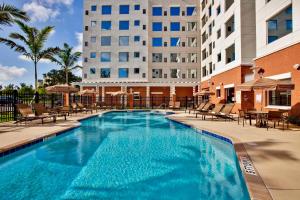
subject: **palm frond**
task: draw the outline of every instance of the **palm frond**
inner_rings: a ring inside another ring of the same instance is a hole
[[[6,4],[2,3],[4,4],[0,5],[0,24],[3,25],[11,25],[13,24],[15,20],[19,20],[28,21],[30,20],[29,16],[23,11],[11,5]]]
[[[11,40],[3,38],[0,38],[0,43],[2,43],[6,45],[12,49],[13,49],[17,52],[22,53],[22,54],[27,53],[26,49],[24,49],[26,48],[18,44]]]
[[[37,33],[36,38],[36,44],[37,48],[42,49],[44,45],[46,40],[47,40],[49,35],[50,35],[51,31],[55,28],[52,26],[48,26],[44,28]]]
[[[47,59],[51,61],[51,59],[61,50],[57,47],[53,48],[51,47],[49,48],[48,48],[44,50],[39,53],[38,54],[36,58],[37,58],[37,62],[38,61],[42,59]]]

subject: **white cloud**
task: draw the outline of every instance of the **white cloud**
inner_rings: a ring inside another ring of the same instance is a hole
[[[30,2],[32,3],[26,3],[23,5],[23,9],[24,11],[29,13],[33,22],[38,21],[44,22],[54,18],[58,16],[60,14],[59,10],[52,8],[48,8],[41,4],[35,1]]]
[[[56,32],[54,29],[50,32],[49,37],[50,35],[50,37],[54,35]]]
[[[77,44],[74,49],[75,52],[82,52],[83,44],[83,33],[82,33],[76,32],[78,33],[74,33],[76,34]]]
[[[74,0],[42,0],[42,2],[52,5],[55,4],[63,4],[69,6],[73,4]]]
[[[23,55],[19,55],[18,58],[21,60],[28,62],[32,62],[33,61],[29,58]],[[51,61],[47,59],[42,59],[38,62],[43,63],[51,63]]]
[[[16,78],[22,77],[27,71],[25,68],[21,68],[14,66],[8,67],[10,66],[2,66],[0,63],[0,83],[2,83],[6,81],[10,81]]]

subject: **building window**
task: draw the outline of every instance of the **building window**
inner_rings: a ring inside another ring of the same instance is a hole
[[[197,47],[198,46],[197,42],[197,38],[195,37],[188,37],[188,47]]]
[[[111,30],[111,21],[102,21],[101,24],[101,30]]]
[[[93,12],[97,11],[97,6],[96,5],[92,5],[91,8],[92,13]]]
[[[197,22],[188,22],[187,25],[187,30],[190,31],[197,31]]]
[[[272,17],[267,21],[266,20],[268,30],[267,37],[267,42],[268,44],[273,42],[278,39],[287,35],[293,32],[292,8],[292,5],[291,5],[286,8],[282,10],[278,13]]]
[[[111,36],[102,36],[101,39],[101,46],[111,46]]]
[[[176,6],[177,7],[170,7],[170,15],[173,16],[180,16],[180,7]]]
[[[111,5],[103,5],[102,8],[102,15],[111,15],[112,8]]]
[[[235,101],[235,88],[233,87],[231,88],[227,88],[225,89],[226,99],[226,103],[234,103]]]
[[[119,14],[129,14],[129,5],[120,5],[119,8]]]
[[[188,56],[188,62],[191,63],[197,63],[198,59],[197,53],[189,53]]]
[[[129,30],[129,21],[119,21],[119,30]]]
[[[119,78],[128,78],[129,74],[129,69],[127,68],[119,68],[118,73],[119,71]]]
[[[103,78],[110,78],[111,70],[110,68],[101,68],[100,71],[100,77]]]
[[[225,0],[225,11],[226,11],[233,5],[234,1],[235,0]]]
[[[161,47],[163,42],[162,39],[163,38],[152,38],[152,46],[155,47]]]
[[[217,56],[217,61],[220,62],[222,58],[221,55],[221,54],[220,52]]]
[[[140,56],[140,52],[134,52],[134,58],[139,58]]]
[[[221,13],[221,9],[220,5],[219,5],[216,10],[217,16]]]
[[[129,60],[129,52],[119,52],[119,62],[128,62]]]
[[[152,69],[152,78],[162,78],[162,69]]]
[[[189,79],[193,79],[197,78],[197,70],[195,69],[188,69],[188,77]]]
[[[226,37],[227,37],[232,34],[235,30],[235,22],[234,15],[225,23],[226,31]]]
[[[135,20],[134,22],[134,26],[140,26],[140,20]]]
[[[234,61],[235,61],[235,44],[232,45],[226,49],[226,64],[230,63]]]
[[[192,16],[196,15],[196,7],[194,6],[190,6],[192,7],[187,7],[187,10],[186,8],[187,11],[186,10],[187,15],[188,16]]]
[[[221,30],[220,28],[217,32],[217,38],[218,40],[221,36]]]
[[[153,22],[152,25],[152,31],[162,31],[162,25],[163,27],[162,22]]]
[[[152,61],[153,63],[162,62],[162,57],[163,57],[162,53],[152,53]]]
[[[162,7],[152,7],[152,16],[162,16]]]
[[[95,27],[97,24],[97,22],[95,21],[91,21],[91,27]]]
[[[92,75],[96,74],[96,69],[94,68],[90,68],[90,74]]]
[[[180,22],[171,22],[170,25],[171,29],[170,27],[171,31],[180,31]]]
[[[205,65],[203,68],[202,66],[202,77],[206,77],[207,75],[207,70]]]
[[[103,62],[111,62],[111,53],[109,52],[101,52],[100,61]]]
[[[129,46],[129,36],[119,36],[119,46]]]
[[[91,52],[90,54],[90,58],[96,58],[96,52]]]
[[[140,36],[134,36],[134,42],[139,42],[140,40]]]
[[[139,74],[140,72],[140,68],[134,68],[134,74]]]
[[[216,89],[216,94],[217,98],[220,98],[221,96],[221,90],[220,89]]]
[[[136,10],[136,11],[140,10],[140,6],[141,5],[138,4],[134,5],[134,10]]]
[[[91,43],[96,43],[96,37],[94,36],[93,35],[90,39]]]
[[[269,96],[268,94],[269,100],[269,105],[276,106],[291,106],[291,91],[269,91]]]
[[[171,53],[170,56],[170,62],[176,63],[180,63],[181,59],[180,55],[181,57],[180,53]]]
[[[171,47],[180,47],[180,38],[178,37],[173,38],[173,37],[170,39]]]
[[[173,78],[180,78],[181,77],[180,74],[180,69],[171,69],[170,72],[170,77]]]

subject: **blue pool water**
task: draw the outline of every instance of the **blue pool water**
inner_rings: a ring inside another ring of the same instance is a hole
[[[97,117],[82,121],[82,126],[69,131],[65,134],[0,159],[0,199],[125,199],[173,199],[249,200],[249,195],[239,168],[234,150],[231,144],[200,133],[181,124],[168,120],[162,115],[145,112],[113,112],[105,114],[101,117]]]

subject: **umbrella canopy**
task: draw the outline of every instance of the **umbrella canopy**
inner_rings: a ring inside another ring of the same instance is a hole
[[[49,93],[75,93],[79,91],[79,89],[75,87],[68,85],[65,84],[61,85],[57,85],[46,87],[46,91]]]
[[[129,93],[122,91],[118,91],[116,92],[112,92],[111,95],[113,96],[117,96],[128,95]]]
[[[210,91],[202,90],[202,91],[195,93],[194,96],[208,96],[216,94],[215,93]]]
[[[266,78],[260,78],[255,80],[247,82],[237,86],[238,90],[245,91],[251,91],[256,89],[271,90],[293,90],[294,88],[294,84],[289,80],[277,80]]]
[[[93,89],[89,90],[88,88],[87,90],[83,90],[78,92],[79,95],[92,95],[96,94],[96,91]]]

